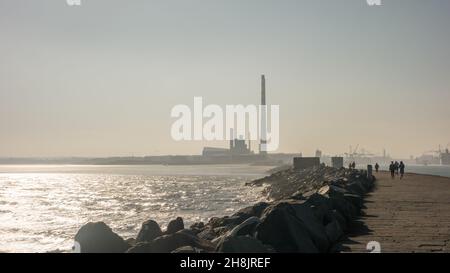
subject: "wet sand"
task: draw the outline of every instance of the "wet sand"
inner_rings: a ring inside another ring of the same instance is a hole
[[[368,242],[373,241],[380,242],[381,252],[450,252],[450,178],[428,175],[406,174],[402,181],[397,177],[393,181],[388,172],[374,173],[377,178],[376,187],[365,199],[364,215],[352,225],[348,238],[342,245],[342,252],[367,252],[366,247]]]

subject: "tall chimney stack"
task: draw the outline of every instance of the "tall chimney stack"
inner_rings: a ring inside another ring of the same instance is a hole
[[[266,105],[266,101],[265,86],[265,75],[262,75],[261,78],[261,105]]]
[[[265,90],[266,84],[264,75],[261,75],[261,116],[260,137],[260,147],[259,151],[261,155],[265,155],[267,152],[266,146],[267,140],[267,125],[266,114],[267,116],[266,109],[266,94]]]
[[[229,141],[230,145],[229,143],[230,153],[233,149],[234,147],[233,143],[234,145],[234,135],[233,128],[231,128],[230,131],[230,143]]]

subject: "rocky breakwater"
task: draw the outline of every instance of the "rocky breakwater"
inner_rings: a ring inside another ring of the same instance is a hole
[[[205,252],[250,253],[294,252],[315,253],[333,252],[336,244],[344,234],[351,221],[360,214],[364,196],[373,186],[375,177],[367,177],[366,171],[340,169],[321,166],[299,171],[292,169],[284,170],[246,184],[250,186],[265,186],[263,191],[268,197],[270,201],[258,203],[252,206],[242,209],[230,216],[212,218],[206,223],[198,222],[188,228],[184,227],[183,219],[177,218],[169,223],[166,230],[162,231],[158,223],[152,220],[144,222],[136,238],[125,240],[115,233],[104,222],[89,223],[83,226],[74,237],[82,252],[172,253],[201,253]]]

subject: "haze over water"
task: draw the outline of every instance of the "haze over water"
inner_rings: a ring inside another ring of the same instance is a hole
[[[262,167],[241,165],[187,166],[74,166],[70,165],[24,166],[0,166],[0,235],[1,241],[0,252],[43,252],[57,250],[69,251],[73,244],[73,238],[78,229],[87,221],[103,221],[109,225],[121,236],[125,238],[135,237],[143,221],[154,219],[164,228],[170,220],[178,216],[184,217],[186,227],[197,221],[208,221],[211,217],[229,215],[239,209],[252,204],[263,199],[260,188],[245,187],[244,183],[264,175],[268,167]]]

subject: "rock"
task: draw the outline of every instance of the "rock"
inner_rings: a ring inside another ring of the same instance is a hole
[[[136,244],[137,242],[135,241],[137,240],[133,238],[129,238],[124,241],[130,246],[132,246]]]
[[[253,235],[254,232],[257,225],[261,222],[259,218],[255,216],[252,216],[226,233],[210,241],[216,245],[220,245],[229,237],[235,237],[247,235]]]
[[[256,238],[264,244],[271,245],[278,252],[288,252],[317,253],[319,251],[312,240],[310,235],[307,229],[301,221],[295,216],[295,212],[288,203],[280,203],[276,205],[268,207],[264,213],[260,223],[256,228]]]
[[[230,230],[230,227],[226,226],[221,226],[213,229],[216,234],[222,235],[226,233]]]
[[[219,236],[212,228],[205,228],[204,230],[198,233],[197,234],[198,237],[202,239],[211,241]]]
[[[174,220],[170,221],[167,227],[166,234],[172,234],[184,229],[184,223],[182,218],[180,217],[178,217]]]
[[[321,195],[326,195],[333,196],[337,195],[341,196],[348,192],[346,190],[346,189],[332,185],[327,185],[322,187],[316,192]]]
[[[75,241],[79,243],[81,253],[123,253],[129,248],[129,244],[126,243],[123,238],[118,235],[112,231],[112,229],[103,222],[89,222],[80,228],[75,236]]]
[[[305,202],[311,209],[316,217],[320,223],[324,226],[331,220],[328,219],[330,219],[329,215],[333,209],[331,202],[328,197],[321,195],[317,193],[313,193],[315,194],[310,195],[308,199]]]
[[[362,208],[363,206],[364,201],[362,197],[360,195],[347,193],[345,194],[344,195],[344,199],[348,201],[357,208]]]
[[[210,251],[214,250],[215,246],[211,243],[205,240],[203,240],[185,230],[180,231],[169,235],[164,235],[157,238],[150,242],[140,243],[135,246],[131,248],[126,252],[130,253],[169,253],[181,247],[189,246]]]
[[[205,226],[203,222],[197,222],[193,224],[192,224],[190,228],[196,228],[201,229],[205,227],[203,226]]]
[[[349,221],[348,223],[347,219],[339,212],[340,211],[334,210],[332,212],[334,218],[339,224],[342,230],[345,231],[347,229]]]
[[[152,220],[148,220],[142,224],[141,230],[140,230],[136,239],[136,243],[145,242],[149,242],[162,235],[162,232],[160,227],[157,222],[156,222]]]
[[[189,246],[185,246],[183,247],[177,248],[177,249],[171,252],[172,253],[203,253],[203,251],[194,247]]]
[[[227,237],[218,245],[217,250],[218,252],[227,253],[271,253],[274,251],[269,247],[264,245],[258,240],[252,237],[248,236],[238,236],[236,237]]]
[[[335,197],[331,197],[330,200],[334,209],[341,213],[340,214],[344,216],[347,222],[348,223],[352,221],[358,214],[359,209],[358,209],[351,203],[345,199],[343,198]]]
[[[190,227],[191,230],[197,231],[199,232],[203,230],[205,226],[203,222],[199,222],[192,224]]]
[[[338,241],[344,233],[338,221],[334,220],[335,221],[332,221],[325,226],[325,231],[328,238],[330,242],[334,242],[333,243]]]
[[[126,252],[127,253],[153,253],[152,244],[151,242],[140,242],[135,245],[129,248]]]
[[[357,208],[350,202],[345,198],[346,193],[336,187],[330,186],[326,186],[321,188],[318,192],[321,195],[329,199],[329,203],[330,202],[333,209],[335,209],[341,213],[345,218],[348,223],[357,216],[359,209]]]
[[[301,202],[294,202],[290,204],[294,210],[297,218],[303,225],[308,232],[309,235],[314,244],[320,252],[327,252],[330,245],[330,243],[327,237],[324,225],[327,221],[328,210],[325,211],[325,215],[321,218],[317,217],[316,213],[314,211],[315,207],[312,207],[306,202],[299,201]]]
[[[259,202],[252,206],[247,207],[240,210],[234,214],[233,215],[234,217],[238,217],[241,221],[242,219],[241,223],[247,219],[254,216],[257,217],[261,217],[261,216],[263,212],[269,205],[268,203],[264,202]]]
[[[235,227],[229,232],[228,236],[231,237],[235,237],[245,235],[252,235],[257,225],[261,222],[259,218],[255,216],[252,216],[240,224]]]
[[[345,188],[346,189],[350,192],[355,194],[363,196],[364,195],[368,192],[368,190],[361,182],[357,181],[355,182],[353,182],[346,185]]]

